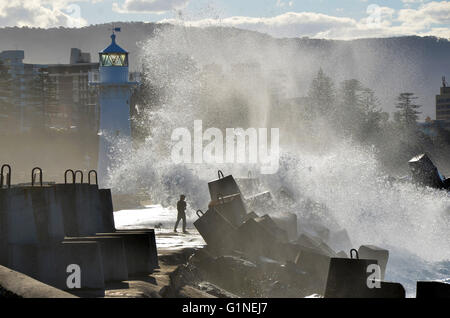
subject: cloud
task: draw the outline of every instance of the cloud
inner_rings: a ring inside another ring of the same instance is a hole
[[[175,19],[167,19],[160,22],[202,27],[211,26],[224,26],[241,28],[266,33],[276,37],[303,37],[335,39],[347,39],[378,37],[385,37],[407,35],[431,35],[448,38],[450,37],[450,30],[445,25],[450,23],[450,1],[425,3],[416,9],[404,9],[397,11],[391,8],[371,4],[367,9],[367,16],[359,20],[346,17],[341,17],[311,12],[289,12],[273,17],[249,17],[237,16],[220,19],[206,19],[190,21],[182,21]]]
[[[121,6],[117,3],[113,3],[113,11],[121,13],[147,13],[162,14],[168,11],[175,10],[179,10],[185,8],[189,2],[189,0],[126,0]]]
[[[62,26],[69,27],[82,27],[87,25],[87,21],[82,18],[80,7],[75,4],[69,4],[68,1],[59,0],[55,1],[45,0],[36,0],[32,1],[22,0],[12,0],[8,1],[0,1],[0,26],[19,26],[40,27],[45,28]]]
[[[432,2],[421,5],[418,9],[406,9],[400,10],[398,16],[398,20],[405,25],[414,26],[417,28],[426,28],[434,24],[450,24],[450,2],[446,1],[441,2]]]

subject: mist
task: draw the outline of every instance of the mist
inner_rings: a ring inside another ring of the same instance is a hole
[[[450,214],[450,195],[444,191],[420,187],[407,182],[393,181],[392,176],[399,177],[407,173],[407,161],[415,151],[425,150],[415,147],[406,149],[406,153],[398,146],[404,143],[401,137],[394,139],[377,131],[363,141],[350,134],[343,134],[328,115],[309,116],[301,107],[294,108],[281,101],[276,94],[281,86],[286,99],[305,96],[309,85],[299,83],[310,83],[318,69],[308,63],[308,56],[298,56],[294,47],[252,42],[251,38],[241,38],[239,31],[233,36],[221,36],[201,30],[192,30],[179,27],[161,31],[142,44],[141,60],[146,70],[146,86],[148,99],[138,104],[133,118],[138,137],[135,154],[125,156],[120,167],[111,174],[111,185],[121,192],[136,188],[149,196],[152,202],[167,205],[174,205],[179,194],[186,193],[191,210],[206,209],[209,201],[207,182],[216,178],[218,168],[235,177],[245,177],[249,171],[258,171],[258,165],[242,164],[173,164],[170,155],[172,130],[184,126],[192,131],[194,120],[202,120],[205,127],[227,128],[272,127],[280,128],[280,168],[276,174],[260,176],[265,188],[275,192],[281,187],[289,189],[299,201],[294,211],[289,206],[284,210],[298,214],[300,224],[314,219],[333,229],[346,228],[355,246],[368,243],[394,247],[418,256],[425,261],[441,261],[450,259],[450,236],[448,231]],[[331,78],[341,67],[350,67],[356,79],[363,80],[358,77],[359,63],[345,66],[334,60],[336,69],[328,69]],[[324,206],[320,211],[308,210],[300,203],[309,199]],[[448,163],[448,156],[437,146],[435,153],[440,163]],[[329,57],[325,64],[331,64],[334,57]],[[373,63],[368,55],[364,62]],[[377,92],[379,96],[391,92]]]

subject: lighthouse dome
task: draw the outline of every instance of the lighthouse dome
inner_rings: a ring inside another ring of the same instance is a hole
[[[111,36],[112,41],[110,45],[103,50],[99,52],[100,62],[101,67],[109,67],[120,66],[118,67],[128,66],[128,52],[119,46],[116,42],[116,35],[113,33]]]

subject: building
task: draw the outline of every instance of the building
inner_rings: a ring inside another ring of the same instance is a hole
[[[450,123],[450,87],[447,87],[447,84],[444,76],[442,82],[442,86],[440,89],[440,95],[436,95],[436,120],[445,122]]]
[[[4,51],[0,53],[0,62],[5,71],[0,80],[0,123],[2,132],[16,133],[40,129],[75,130],[88,129],[96,132],[98,128],[98,107],[96,91],[90,89],[88,83],[89,73],[98,69],[100,63],[91,63],[89,53],[85,53],[78,49],[72,47],[69,64],[28,64],[23,62],[25,56],[24,51],[19,50],[13,51]]]
[[[110,170],[115,168],[120,162],[119,153],[130,153],[132,149],[130,113],[130,101],[133,90],[137,85],[137,82],[130,80],[128,52],[121,48],[116,42],[116,36],[114,32],[119,30],[114,29],[111,38],[111,44],[99,53],[100,66],[97,75],[95,71],[91,75],[89,84],[93,87],[97,88],[100,111],[99,128],[98,176],[101,185],[106,185],[108,182]]]

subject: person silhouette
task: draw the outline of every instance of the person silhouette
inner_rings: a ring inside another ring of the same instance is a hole
[[[186,212],[185,214],[186,206],[185,195],[180,195],[180,199],[177,203],[177,212],[178,210],[177,220],[175,224],[174,231],[175,232],[177,232],[177,228],[180,221],[181,219],[183,222],[183,233],[187,233],[186,228]]]

